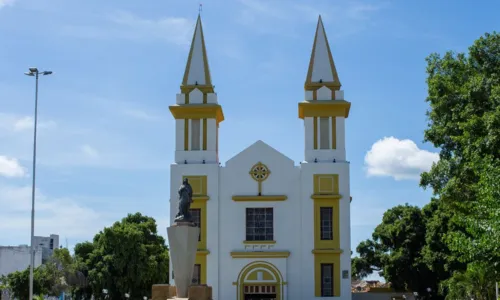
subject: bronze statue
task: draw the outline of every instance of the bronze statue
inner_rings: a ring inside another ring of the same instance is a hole
[[[192,194],[193,194],[191,185],[189,183],[186,177],[183,182],[178,191],[179,196],[178,201],[179,199],[178,208],[178,213],[176,214],[175,221],[178,222],[192,222],[192,218],[189,210],[190,206],[193,201],[192,198]]]

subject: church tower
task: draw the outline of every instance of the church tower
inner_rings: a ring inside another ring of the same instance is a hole
[[[318,297],[341,297],[341,299],[351,299],[350,223],[350,194],[349,163],[346,159],[344,123],[349,114],[350,103],[345,100],[322,20],[320,15],[317,25],[305,85],[305,101],[300,102],[298,106],[299,118],[304,119],[305,135],[305,158],[301,165],[301,209],[302,219],[303,253],[307,253],[302,259],[302,269],[314,279],[314,284],[303,288],[304,297],[311,295]]]
[[[344,120],[348,117],[350,108],[350,103],[344,100],[344,92],[340,90],[341,86],[321,17],[320,15],[317,25],[309,66],[305,83],[305,101],[299,103],[299,117],[304,120],[305,132],[305,161],[309,162],[328,161],[345,161],[346,157],[345,144],[345,134]]]
[[[175,119],[175,160],[170,169],[170,223],[174,222],[178,207],[178,188],[184,179],[188,179],[193,191],[193,201],[190,208],[193,221],[200,229],[200,233],[194,271],[194,282],[214,286],[214,291],[218,290],[217,273],[218,258],[217,254],[211,255],[209,249],[217,249],[218,241],[218,218],[219,178],[218,133],[219,123],[224,120],[222,108],[218,103],[211,77],[200,15],[198,16],[182,82],[180,87],[181,93],[176,95],[176,104],[169,107],[172,114]],[[175,276],[170,269],[171,283],[175,281]]]
[[[183,163],[188,164],[218,164],[219,160],[218,155],[218,126],[224,119],[222,108],[217,101],[217,95],[212,84],[200,15],[198,17],[181,86],[180,85],[181,93],[177,94],[176,105],[168,107],[176,120],[175,127],[176,127],[175,162],[179,164]]]

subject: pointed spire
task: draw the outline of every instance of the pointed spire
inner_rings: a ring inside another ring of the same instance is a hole
[[[305,90],[314,90],[322,86],[326,86],[334,90],[339,90],[341,86],[331,52],[321,16],[320,14],[318,21],[311,55],[308,72],[305,83]]]
[[[205,44],[200,13],[197,19],[195,30],[193,37],[182,84],[183,87],[192,86],[192,87],[197,86],[208,88],[208,87],[212,88],[212,85]]]

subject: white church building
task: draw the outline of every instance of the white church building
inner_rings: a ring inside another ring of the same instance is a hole
[[[220,104],[210,74],[201,21],[198,17],[182,83],[174,105],[169,108],[176,121],[175,163],[171,165],[170,221],[174,220],[178,204],[178,187],[186,176],[193,188],[192,216],[201,229],[193,281],[213,287],[213,299],[224,300],[277,299],[282,300],[333,299],[351,299],[350,198],[349,163],[346,159],[345,140],[345,119],[349,116],[350,102],[345,101],[321,17],[318,21],[305,83],[304,101],[298,103],[298,117],[303,120],[305,145],[303,162],[296,166],[292,160],[262,141],[257,141],[222,165],[218,157],[219,125],[224,119],[222,100]],[[170,274],[171,284],[175,282],[174,274]]]

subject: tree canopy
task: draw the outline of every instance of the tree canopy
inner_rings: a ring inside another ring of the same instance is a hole
[[[435,292],[438,286],[442,296],[448,295],[451,300],[467,296],[476,299],[492,299],[492,283],[500,279],[500,35],[494,32],[480,37],[469,49],[468,54],[448,52],[442,56],[435,53],[427,57],[428,111],[428,126],[424,133],[424,140],[439,149],[440,160],[433,165],[430,171],[422,173],[420,185],[433,190],[433,199],[423,208],[401,205],[390,209],[385,213],[381,224],[376,227],[371,239],[360,243],[357,249],[359,256],[353,259],[353,275],[362,278],[376,271],[397,288],[406,288],[421,292],[423,285],[431,287]]]

